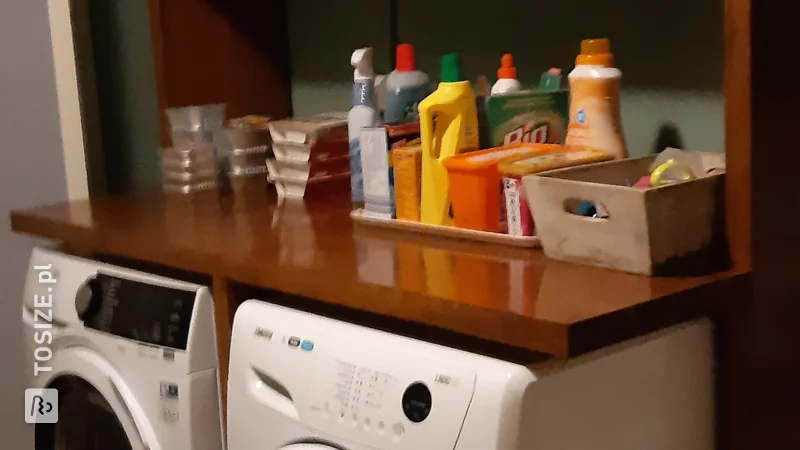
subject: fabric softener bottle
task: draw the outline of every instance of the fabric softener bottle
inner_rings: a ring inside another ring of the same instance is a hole
[[[570,87],[569,123],[566,138],[566,145],[584,147],[599,150],[611,155],[616,159],[623,159],[629,157],[621,125],[620,98],[620,84],[622,73],[614,64],[614,57],[610,50],[610,43],[608,39],[588,39],[581,42],[581,52],[576,59],[576,66],[568,76]]]

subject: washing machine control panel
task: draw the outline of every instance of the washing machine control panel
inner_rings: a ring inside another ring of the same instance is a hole
[[[375,448],[400,445],[419,450],[453,448],[456,444],[474,392],[476,373],[470,368],[446,361],[387,342],[352,340],[348,333],[303,333],[301,329],[287,333],[264,327],[253,330],[254,342],[259,342],[261,363],[256,363],[259,369],[285,386],[298,413],[300,421],[326,434]],[[393,340],[405,340],[392,336]]]
[[[196,292],[165,287],[131,280],[99,272],[95,276],[89,279],[77,290],[75,301],[76,311],[86,327],[144,343],[183,350],[187,350],[188,338]]]
[[[320,364],[319,368],[309,372],[315,391],[306,418],[318,429],[336,436],[344,436],[353,441],[369,446],[380,448],[390,443],[402,442],[416,450],[448,448],[454,447],[473,394],[475,374],[468,369],[430,360],[416,355],[401,354],[373,347],[370,358],[367,354],[353,355],[324,355],[322,351],[316,357]]]

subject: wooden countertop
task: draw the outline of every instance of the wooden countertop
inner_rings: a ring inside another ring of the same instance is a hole
[[[347,198],[304,203],[289,202],[279,205],[269,194],[253,194],[220,200],[211,195],[165,197],[158,193],[77,201],[11,212],[11,224],[15,231],[74,244],[79,247],[229,279],[241,283],[438,328],[500,344],[567,358],[684,320],[712,313],[724,304],[727,292],[740,288],[744,275],[729,271],[706,276],[682,278],[650,278],[548,260],[539,250],[517,249],[396,232],[371,230],[352,225]]]

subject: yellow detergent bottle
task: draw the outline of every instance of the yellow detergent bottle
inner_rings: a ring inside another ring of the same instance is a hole
[[[453,226],[452,214],[449,198],[448,175],[443,163],[444,159],[457,154],[475,150],[479,148],[478,123],[475,99],[469,82],[462,79],[458,53],[442,55],[440,82],[437,89],[419,104],[419,115],[422,150],[422,177],[421,188],[422,194],[420,216],[422,224]]]

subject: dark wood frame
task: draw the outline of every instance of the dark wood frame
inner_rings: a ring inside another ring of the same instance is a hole
[[[800,45],[787,31],[795,26],[790,2],[774,0],[724,0],[724,85],[725,107],[727,236],[734,272],[747,274],[733,289],[707,291],[726,296],[725,308],[715,313],[718,339],[721,449],[800,449],[800,352],[793,349],[800,341],[800,292],[794,283],[798,272],[798,226],[793,222],[800,205],[792,185],[800,159],[794,147],[794,105],[799,104],[790,67]],[[149,0],[160,108],[223,101],[229,105],[229,116],[258,113],[279,117],[289,114],[290,85],[285,7],[287,0]],[[235,309],[244,298],[243,287],[222,276],[212,276],[220,351],[220,368],[224,380],[230,329]],[[54,232],[54,224],[45,211],[13,213],[13,229],[67,242],[96,239],[104,243],[103,236],[89,238],[83,227]],[[248,14],[262,18],[259,28],[248,22]]]

